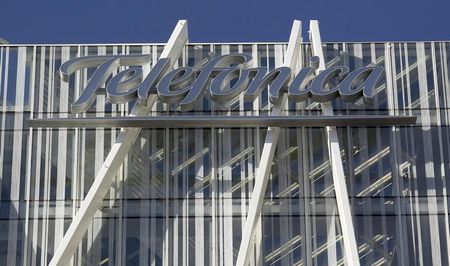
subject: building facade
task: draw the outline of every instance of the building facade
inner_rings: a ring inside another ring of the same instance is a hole
[[[408,126],[349,126],[336,128],[359,263],[363,265],[449,265],[450,233],[447,187],[450,182],[450,86],[449,82],[450,42],[414,42],[321,43],[326,66],[344,65],[352,69],[371,65],[385,68],[373,105],[359,100],[348,104],[336,98],[332,103],[334,115],[417,115],[417,124]],[[143,128],[128,153],[113,182],[70,261],[70,265],[232,265],[236,263],[268,129],[264,127],[215,128]],[[28,119],[73,117],[70,107],[86,86],[96,68],[85,69],[71,75],[68,82],[63,82],[58,73],[61,64],[72,58],[93,55],[150,54],[155,63],[163,51],[164,44],[72,45],[8,45],[0,45],[0,265],[48,265],[117,138],[121,128],[48,128],[30,127]],[[252,265],[342,265],[346,263],[345,241],[335,191],[326,127],[282,127],[271,166],[260,215],[255,227],[248,263]],[[201,65],[206,57],[233,53],[252,54],[255,65],[273,69],[283,65],[288,43],[275,43],[206,43],[185,45],[174,67]],[[273,110],[266,88],[254,102],[244,102],[241,95],[228,104],[213,103],[206,92],[191,112],[179,113],[176,105],[157,102],[149,115],[209,115],[213,120],[215,115],[270,115]],[[127,116],[134,104],[111,104],[100,94],[92,108],[77,117],[112,117]],[[303,102],[287,101],[281,112],[288,116],[321,116],[323,107],[309,99]],[[313,54],[313,43],[302,42],[295,65],[297,69],[308,65]]]

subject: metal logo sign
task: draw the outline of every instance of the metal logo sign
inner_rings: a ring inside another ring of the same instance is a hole
[[[98,95],[105,95],[110,103],[121,104],[136,100],[136,105],[146,106],[151,95],[166,103],[177,103],[180,111],[185,112],[193,109],[196,103],[206,94],[214,101],[224,104],[228,103],[243,95],[244,101],[253,102],[265,88],[268,88],[269,101],[278,107],[285,93],[291,101],[300,102],[309,98],[316,102],[327,102],[339,97],[343,101],[351,102],[362,98],[366,104],[372,104],[375,95],[376,87],[384,72],[384,68],[375,66],[363,67],[352,71],[346,66],[333,66],[317,72],[320,57],[314,56],[310,58],[310,66],[301,69],[298,73],[294,73],[290,67],[283,66],[270,71],[265,67],[251,68],[253,57],[246,54],[227,54],[204,60],[201,66],[193,67],[188,66],[170,70],[172,62],[169,58],[160,58],[145,78],[141,66],[151,63],[151,55],[128,55],[88,56],[71,59],[61,65],[60,72],[62,80],[68,82],[69,76],[79,70],[96,67],[96,69],[79,97],[71,106],[71,112],[76,113],[86,112],[92,105]],[[158,127],[164,128],[183,127],[247,127],[270,126],[287,127],[332,125],[337,126],[392,125],[407,125],[415,122],[415,117],[410,116],[356,115],[341,116],[214,116],[213,121],[210,116],[164,116],[160,117],[148,116],[77,118],[30,119],[32,125],[42,127]],[[112,75],[120,66],[126,66],[129,68]]]
[[[197,103],[205,96],[226,106],[242,96],[243,101],[254,102],[263,90],[267,89],[269,101],[278,109],[283,108],[283,99],[287,98],[292,102],[300,102],[310,99],[315,102],[326,104],[338,97],[345,102],[352,102],[361,99],[367,104],[373,103],[377,86],[384,73],[384,68],[377,66],[366,66],[350,71],[349,67],[343,65],[326,68],[320,64],[320,56],[311,56],[309,66],[300,69],[296,74],[293,70],[293,64],[279,67],[270,71],[267,67],[254,67],[252,55],[242,53],[228,54],[207,58],[198,66],[186,66],[173,69],[174,63],[178,58],[185,44],[177,44],[178,54],[162,54],[157,62],[152,62],[152,56],[147,54],[141,55],[119,55],[87,56],[70,59],[62,64],[59,72],[63,81],[68,82],[69,76],[78,71],[89,68],[96,68],[79,97],[71,106],[71,112],[75,114],[89,111],[98,95],[105,95],[109,103],[118,104],[136,101],[134,108],[149,108],[157,99],[161,102],[175,104],[175,109],[184,112],[193,110]],[[282,116],[276,111],[267,116],[227,116],[213,115],[205,116],[191,115],[176,116],[175,114],[162,116],[148,116],[147,112],[137,115],[132,113],[127,117],[76,117],[30,119],[30,125],[40,127],[149,127],[167,128],[172,127],[251,127],[268,126],[287,127],[310,126],[330,126],[407,125],[415,123],[415,116],[360,115],[333,116],[329,111],[320,116]],[[154,65],[145,77],[142,66]],[[121,66],[127,68],[115,74]]]
[[[330,101],[339,96],[343,101],[353,101],[361,97],[368,103],[372,102],[376,85],[385,70],[381,67],[363,67],[350,72],[347,66],[333,66],[315,75],[318,65],[319,57],[312,57],[310,66],[302,69],[295,75],[289,67],[279,67],[269,72],[266,67],[251,68],[252,57],[247,54],[229,54],[213,58],[206,62],[203,68],[182,67],[161,75],[169,69],[169,59],[165,58],[159,59],[148,75],[144,79],[142,68],[138,67],[150,63],[150,55],[92,56],[76,58],[65,62],[60,69],[60,73],[63,80],[68,80],[68,76],[80,69],[91,67],[98,67],[80,96],[72,106],[72,112],[78,113],[83,112],[90,108],[97,95],[104,94],[111,103],[124,103],[137,99],[139,104],[146,104],[149,94],[157,94],[160,101],[167,103],[179,102],[180,111],[190,111],[206,90],[213,101],[225,103],[243,94],[245,101],[253,102],[263,89],[269,86],[269,100],[276,105],[285,92],[292,101],[303,101],[309,98],[317,102],[323,102]],[[106,85],[106,89],[100,88],[119,66],[129,66],[129,68],[120,72],[112,77]]]

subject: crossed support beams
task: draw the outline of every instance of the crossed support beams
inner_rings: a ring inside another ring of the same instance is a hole
[[[257,170],[255,185],[250,203],[246,221],[242,235],[242,239],[236,265],[241,266],[246,266],[252,253],[253,240],[260,217],[263,203],[274,155],[280,132],[280,127],[269,127],[262,152],[260,163]],[[335,187],[335,191],[340,223],[342,229],[346,262],[349,265],[359,265],[359,258],[348,195],[346,187],[345,178],[336,127],[332,126],[327,126],[326,128],[329,156],[332,169],[333,182]],[[293,68],[295,62],[297,58],[301,42],[301,21],[294,21],[289,41],[285,58],[284,65]],[[310,42],[311,40],[314,55],[320,57],[320,64],[317,73],[325,69],[325,64],[319,28],[317,19],[310,21]],[[286,97],[284,97],[279,105],[273,107],[272,115],[281,115],[284,106],[286,102]],[[322,104],[322,110],[324,115],[330,116],[334,115],[331,103],[327,102]]]
[[[52,266],[59,266],[68,265],[77,247],[90,224],[97,210],[101,207],[104,197],[111,186],[115,177],[127,154],[140,132],[142,128],[122,128],[120,133],[117,138],[94,181],[67,231],[56,250],[54,255],[49,265]],[[160,57],[161,58],[169,58],[171,66],[175,63],[182,51],[188,39],[187,20],[180,20],[177,24],[173,32]],[[148,98],[147,105],[143,105],[135,104],[129,116],[144,116],[148,114],[156,100],[157,95],[153,95]]]
[[[333,180],[339,217],[343,238],[346,261],[348,265],[354,266],[359,265],[359,258],[353,223],[346,184],[338,137],[336,126],[327,126],[326,131],[330,163],[331,163],[332,173]],[[312,47],[313,55],[318,56],[320,60],[317,73],[325,69],[325,64],[318,22],[317,20],[310,20],[310,40]],[[334,115],[333,108],[331,102],[326,102],[321,104],[323,114],[329,116]]]
[[[242,238],[236,264],[238,266],[243,266],[247,265],[252,252],[253,242],[263,203],[274,155],[280,132],[280,127],[269,127],[266,136],[259,164],[255,178],[255,184],[253,190],[252,197],[250,201],[249,209],[242,234]],[[283,66],[289,67],[294,69],[301,46],[301,21],[295,20],[293,24],[286,53],[284,60]],[[271,115],[276,116],[281,115],[287,100],[286,94],[285,94],[279,104],[273,106]]]
[[[55,266],[69,264],[72,257],[96,212],[102,205],[103,199],[113,182],[114,178],[141,130],[138,126],[131,128],[122,128],[118,137],[95,179],[89,191],[57,249],[49,265]],[[242,266],[247,265],[252,252],[253,242],[256,230],[260,221],[260,216],[274,155],[280,132],[280,127],[269,127],[267,133],[256,175],[256,179],[247,217],[242,235],[242,239],[236,264]],[[359,265],[358,253],[349,202],[336,128],[329,126],[326,130],[328,142],[329,155],[332,168],[333,178],[340,222],[342,229],[347,265]],[[188,39],[187,22],[183,20],[178,22],[160,58],[169,58],[172,66],[176,61]],[[283,65],[294,69],[301,49],[301,21],[294,21]],[[325,69],[324,59],[321,44],[318,21],[311,21],[310,26],[311,39],[313,47],[313,53],[321,59],[318,71]],[[130,113],[131,117],[148,115],[158,96],[154,95],[148,98],[147,105],[135,105]],[[286,103],[287,99],[284,95],[279,104],[275,105],[272,110],[272,116],[280,116]],[[324,115],[333,116],[333,111],[330,103],[323,103],[322,107]]]

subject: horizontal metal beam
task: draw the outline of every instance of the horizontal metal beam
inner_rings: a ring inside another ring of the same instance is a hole
[[[46,128],[93,128],[104,127],[108,128],[115,127],[163,128],[231,128],[254,127],[313,127],[336,126],[393,126],[412,125],[416,123],[416,116],[368,115],[347,115],[343,116],[157,116],[135,117],[103,117],[81,118],[59,118],[37,119],[30,119],[29,123],[31,127]]]

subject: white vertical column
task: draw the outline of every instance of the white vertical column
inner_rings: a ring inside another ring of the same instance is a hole
[[[217,172],[217,156],[216,135],[219,131],[214,128],[210,128],[210,161],[211,167],[210,171],[211,205],[211,223],[210,236],[209,236],[211,248],[210,251],[210,256],[211,258],[209,262],[210,265],[215,266],[219,265],[218,261],[219,257],[218,248],[218,226],[217,221],[218,201],[217,197],[218,191]],[[211,102],[211,114],[214,114],[214,102]],[[215,46],[211,45],[210,51],[214,53],[214,47]]]
[[[170,203],[170,170],[169,166],[170,158],[169,160],[170,150],[170,145],[169,130],[167,127],[164,131],[164,177],[165,197],[164,206],[165,208],[163,222],[164,220],[164,225],[163,229],[164,233],[163,248],[163,257],[162,262],[164,266],[169,266],[170,251],[172,250],[170,247]]]
[[[336,127],[327,126],[326,131],[328,142],[329,157],[331,165],[337,205],[339,213],[339,218],[342,230],[346,260],[348,265],[359,265],[359,258],[354,229],[347,190],[345,181],[345,177],[343,167]],[[317,20],[310,20],[310,42],[311,40],[314,55],[320,58],[319,68],[316,70],[319,72],[325,69],[325,65],[320,34],[318,22]],[[322,109],[323,115],[333,116],[334,115],[331,102],[322,103]]]
[[[392,77],[397,77],[396,70],[395,49],[391,43],[386,43],[384,49],[386,81],[387,100],[389,115],[396,115],[399,109],[397,95],[397,81]],[[405,248],[407,247],[406,230],[407,226],[405,218],[401,214],[403,213],[402,200],[399,194],[395,195],[396,217],[396,229],[400,236],[399,240],[398,251],[399,256],[397,262],[400,265],[409,265],[408,256],[405,256],[406,252]],[[400,150],[400,139],[399,129],[396,127],[391,127],[390,131],[391,153],[391,165],[395,166],[392,172],[393,180],[393,184],[396,189],[395,191],[403,191],[403,188],[400,175],[401,171],[399,164],[400,159],[397,150]],[[411,106],[410,81],[409,71],[405,71],[406,79],[406,83],[401,86],[406,86],[407,100],[405,103],[407,106]],[[404,49],[399,48],[400,53],[404,50],[404,67],[402,67],[403,62],[400,62],[400,69],[411,69],[408,58],[408,49],[407,45],[404,45]],[[414,203],[413,199],[417,199],[417,197],[410,197],[411,214],[413,211],[412,207],[420,205]],[[415,243],[416,238],[414,234],[411,240]],[[412,154],[415,154],[414,147],[411,147],[412,151]],[[419,248],[421,255],[423,249]],[[421,246],[421,240],[417,243]],[[415,220],[411,218],[413,224]],[[414,224],[410,225],[414,229]],[[407,151],[410,147],[406,147]]]
[[[194,217],[195,223],[195,261],[196,265],[202,266],[206,263],[204,261],[205,257],[204,253],[205,243],[204,230],[205,224],[204,195],[204,190],[199,188],[198,191],[195,191],[195,210],[197,215]],[[196,138],[195,143],[195,153],[197,154],[204,148],[203,139],[203,130],[195,129],[195,134]],[[204,179],[204,160],[202,156],[200,159],[195,161],[196,178],[200,179]],[[197,182],[203,182],[202,180]]]
[[[78,204],[81,198],[80,193],[80,186],[81,180],[80,169],[85,169],[80,167],[81,164],[83,151],[81,138],[82,134],[82,129],[74,129],[72,155],[73,160],[72,165],[72,182],[71,180],[72,191],[71,198],[72,202],[71,215],[75,216],[78,208]],[[74,99],[78,98],[80,92],[78,88],[81,81],[81,73],[77,72],[75,75],[74,89],[73,96]],[[81,260],[76,258],[81,258],[81,245],[79,245],[78,254],[72,257],[71,265],[81,265]],[[78,46],[76,55],[78,58],[81,54],[81,48],[82,47]],[[80,115],[76,115],[77,117]]]
[[[222,186],[221,187],[222,209],[222,223],[223,227],[221,229],[223,232],[223,257],[220,259],[223,261],[223,265],[233,265],[233,232],[236,228],[233,228],[233,207],[232,194],[231,190],[233,181],[231,164],[228,163],[232,157],[231,148],[232,150],[232,133],[233,129],[221,129],[221,133],[222,147],[220,173]],[[230,45],[223,45],[221,50],[223,55],[230,53]],[[230,115],[229,111],[226,115]]]
[[[424,158],[428,159],[425,165],[425,172],[427,195],[427,209],[429,213],[428,217],[429,221],[429,238],[431,243],[432,265],[441,265],[442,261],[441,256],[439,224],[437,213],[436,186],[435,182],[436,174],[434,164],[434,153],[431,148],[433,145],[431,130],[432,130],[431,126],[432,124],[429,103],[427,73],[425,49],[425,45],[422,41],[416,44],[416,49],[418,68],[418,75],[420,99],[420,114],[422,125],[422,137],[424,148]],[[434,91],[438,91],[436,87]]]
[[[110,187],[129,150],[139,134],[141,130],[140,128],[123,128],[101,168],[94,181],[86,197],[83,201],[78,211],[60,244],[56,250],[53,258],[49,265],[66,265],[72,256],[88,227],[96,212],[103,202],[103,198]],[[160,58],[170,58],[173,65],[187,41],[188,36],[187,27],[187,21],[179,21],[170,38]],[[153,95],[148,98],[147,105],[135,105],[129,116],[147,115],[156,100],[156,96]]]
[[[22,147],[23,121],[24,119],[24,107],[25,78],[26,60],[26,47],[19,47],[17,51],[16,88],[6,88],[11,92],[15,91],[16,94],[14,106],[14,124],[12,161],[11,170],[11,186],[10,193],[11,201],[9,211],[8,232],[8,248],[7,265],[16,265],[16,255],[18,236],[18,224],[19,202],[20,198],[19,195],[21,183]]]
[[[65,158],[67,158],[67,129],[58,129],[58,147],[57,152],[59,160],[57,160],[56,200],[55,217],[55,229],[54,245],[57,246],[62,238],[63,238],[64,230],[65,202],[66,178],[66,162]],[[68,107],[68,91],[69,87],[67,82],[61,82],[59,89],[59,117],[67,117]],[[69,60],[70,54],[70,47],[61,47],[61,59],[64,63],[64,61]]]
[[[39,253],[38,250],[39,234],[39,230],[38,230],[40,222],[38,218],[39,214],[40,207],[39,205],[41,181],[41,166],[42,158],[41,156],[43,148],[42,139],[43,141],[43,134],[42,129],[36,129],[36,150],[35,154],[38,155],[34,162],[35,166],[35,170],[32,176],[35,180],[34,190],[33,197],[33,225],[32,248],[33,252],[35,252],[36,256],[32,256],[31,261],[29,265],[33,266],[38,265],[37,257]],[[44,83],[45,55],[45,49],[46,48],[42,47],[39,52],[40,56],[39,61],[40,66],[39,69],[39,84],[37,84],[37,90],[36,94],[39,100],[38,101],[36,109],[38,118],[43,118],[43,109]]]
[[[3,80],[2,75],[4,66],[3,65],[4,56],[3,55],[6,49],[2,47],[0,47],[0,94],[1,96],[3,90],[3,98],[4,99],[0,98],[0,106],[2,106],[1,111],[0,123],[1,122],[0,128],[1,126],[0,135],[0,183],[2,183],[3,175],[3,165],[4,151],[5,135],[4,131],[6,124],[6,94],[5,87],[1,85],[3,84]],[[0,189],[0,199],[1,197],[1,187]],[[4,70],[7,71],[7,68]]]
[[[156,265],[156,256],[155,258],[157,248],[161,249],[158,244],[156,240],[157,235],[156,230],[156,225],[157,221],[156,214],[156,204],[155,199],[158,191],[162,188],[156,179],[156,163],[152,160],[150,163],[151,168],[150,169],[151,173],[150,174],[151,179],[150,182],[152,188],[158,187],[155,189],[151,189],[150,194],[150,229],[149,227],[150,233],[150,242],[149,247],[150,251],[149,258],[150,258],[149,265],[154,266]],[[156,145],[156,138],[157,140],[156,133],[157,133],[155,129],[150,130],[151,148],[151,154],[155,154],[157,150]]]
[[[253,175],[256,174],[257,170],[260,160],[260,153],[261,149],[260,144],[260,138],[261,128],[256,128],[254,129],[248,129],[249,133],[248,135],[250,146],[252,142],[254,146],[255,165],[253,165],[250,159],[249,162],[249,174],[251,170]],[[259,218],[255,230],[255,250],[254,248],[255,265],[263,265],[262,242],[262,226]],[[252,47],[253,67],[259,67],[260,65],[258,53],[258,45],[253,43]],[[256,96],[258,97],[253,101],[253,115],[259,116],[260,112],[260,96]],[[251,197],[253,192],[253,183],[254,177],[249,181],[248,188],[248,197],[252,198]],[[245,217],[243,220],[242,228],[246,227],[245,226]]]
[[[211,245],[211,260],[210,262],[212,266],[218,265],[218,260],[219,256],[218,251],[218,239],[217,232],[218,234],[217,215],[218,204],[217,195],[218,191],[217,172],[217,165],[216,161],[217,157],[216,151],[217,153],[216,139],[215,135],[217,134],[217,129],[211,128],[210,140],[211,142],[210,146],[211,148],[210,158],[211,162],[211,168],[210,172],[211,180],[211,229],[210,233]]]
[[[445,90],[442,92],[439,90],[437,62],[436,50],[442,48],[442,43],[436,43],[432,42],[432,56],[434,88],[435,88],[435,98],[434,98],[437,110],[445,108],[440,104],[440,100],[445,94]],[[442,242],[447,243],[447,261],[450,261],[450,235],[449,214],[448,201],[443,199],[444,211],[445,237],[443,236]],[[440,168],[440,177],[442,181],[442,194],[444,197],[444,199],[447,199],[446,178],[445,168],[444,163],[444,149],[443,145],[439,145],[439,156],[441,161]],[[436,112],[436,123],[439,128],[438,135],[439,143],[443,144],[442,127],[442,122],[443,118],[440,112]],[[440,63],[442,68],[443,60],[441,59]],[[445,107],[445,99],[443,102]]]
[[[169,245],[171,248],[169,253],[170,255],[166,263],[170,265],[182,265],[182,253],[179,249],[179,243],[182,239],[180,232],[179,224],[181,219],[179,213],[182,202],[180,194],[180,188],[182,180],[179,175],[182,175],[182,173],[178,173],[174,175],[169,173],[169,177],[166,181],[169,185],[167,197],[171,200],[170,198],[174,197],[176,199],[175,202],[172,206],[169,206],[169,213],[166,214],[170,224],[172,225],[168,227],[169,235]],[[173,153],[173,157],[167,161],[166,164],[170,164],[173,158],[173,162],[172,167],[170,165],[169,169],[175,168],[183,158],[179,159],[180,150],[182,150],[180,138],[182,138],[178,135],[182,135],[183,129],[173,129],[173,133],[168,140],[173,142]],[[171,156],[171,149],[166,149],[167,156]],[[173,213],[173,216],[170,214]]]
[[[101,253],[101,236],[99,241],[96,241],[96,238],[101,234],[102,220],[102,212],[98,212],[95,219],[94,218],[88,230],[88,234],[87,241],[88,245],[87,248],[89,256],[88,260],[93,264],[97,264],[101,261],[100,257]],[[103,128],[95,128],[95,143],[94,166],[94,172],[98,174],[103,164],[104,156],[104,146],[105,142],[104,133],[105,133]],[[97,95],[95,110],[96,108],[96,117],[101,117],[106,115],[104,113],[105,109],[105,95]],[[97,55],[106,55],[106,46],[99,46],[97,49]]]
[[[266,137],[262,151],[260,162],[256,174],[255,183],[244,228],[242,234],[242,238],[237,260],[236,265],[241,266],[247,265],[250,255],[257,224],[260,217],[262,206],[270,172],[277,143],[280,132],[280,128],[274,127],[270,127],[267,132]],[[283,65],[289,67],[293,68],[296,64],[297,57],[300,49],[301,39],[301,21],[294,20]],[[286,102],[286,96],[282,96],[284,98],[280,101],[280,105],[275,105],[272,110],[272,115],[281,115]]]
[[[30,217],[30,204],[31,182],[32,178],[31,177],[32,165],[31,163],[34,150],[33,149],[33,128],[30,127],[28,131],[27,146],[26,168],[25,201],[25,222],[24,226],[25,228],[24,232],[25,232],[23,244],[23,258],[22,265],[31,265],[30,260],[34,255],[29,256],[31,244],[31,234],[34,228],[31,226]],[[36,46],[33,47],[32,62],[30,72],[29,91],[29,95],[30,95],[28,104],[30,112],[30,117],[33,117],[34,109],[34,96],[35,86],[36,54]],[[1,71],[1,58],[0,60],[0,73]],[[0,81],[1,79],[1,73],[0,75]]]
[[[194,243],[195,257],[195,265],[201,266],[205,265],[209,265],[209,263],[205,261],[205,246],[208,247],[205,243],[205,204],[204,200],[205,196],[204,189],[202,189],[204,185],[205,172],[204,165],[204,160],[202,155],[200,158],[195,161],[196,185],[197,183],[202,184],[194,191],[194,208],[196,214],[194,220],[195,226],[194,230],[195,234]],[[204,129],[194,129],[195,143],[195,154],[199,154],[204,148]],[[195,62],[202,60],[202,54],[198,51],[194,50],[194,56]],[[196,105],[196,110],[203,110],[202,106],[203,106],[202,102],[198,102]],[[187,55],[188,49],[186,49],[187,56],[182,57],[184,61],[183,65],[186,65],[187,58],[193,55]],[[211,150],[208,151],[212,152]]]
[[[50,208],[50,201],[51,179],[51,172],[52,164],[51,157],[53,146],[53,138],[52,129],[46,129],[45,133],[46,146],[45,144],[44,174],[44,182],[43,197],[44,201],[42,215],[42,231],[41,248],[44,250],[41,255],[41,265],[46,265],[48,262],[48,248],[54,248],[48,241],[49,224]],[[48,88],[44,93],[48,96],[43,99],[44,111],[50,112],[46,116],[51,116],[53,112],[54,79],[53,79],[55,72],[55,61],[54,63],[55,55],[55,47],[49,47],[49,56],[48,58],[50,62],[48,69],[48,77],[46,77],[48,84]],[[44,88],[45,91],[45,85]]]
[[[1,120],[0,143],[0,183],[3,183],[3,165],[5,149],[5,135],[7,107],[6,101],[7,97],[7,91],[8,67],[8,62],[7,58],[9,57],[8,50],[9,52],[9,47],[3,48],[2,46],[0,49],[0,92],[4,91],[3,92],[3,99],[0,98],[1,111]],[[0,199],[1,197],[2,190],[0,186]],[[3,72],[5,73],[3,79],[2,76]]]
[[[140,205],[140,211],[143,217],[139,219],[140,223],[140,235],[142,236],[140,240],[139,257],[139,264],[142,266],[149,264],[149,257],[150,239],[155,236],[150,234],[150,207],[151,189],[145,190],[142,193],[145,199],[141,200]],[[151,188],[151,180],[155,176],[150,175],[150,171],[149,166],[152,164],[148,157],[152,154],[150,151],[150,143],[146,143],[145,139],[141,139],[141,148],[142,152],[140,156],[142,156],[143,160],[141,173],[140,180],[143,184],[143,188]],[[143,54],[151,54],[151,46],[145,46],[141,48]],[[150,71],[150,65],[144,65],[143,68],[144,76],[147,76]],[[145,135],[145,137],[150,137],[151,132],[148,130]],[[150,138],[153,143],[156,139]],[[154,65],[154,62],[151,63]]]

